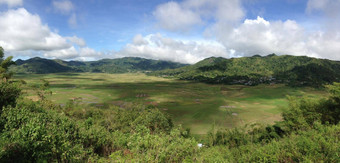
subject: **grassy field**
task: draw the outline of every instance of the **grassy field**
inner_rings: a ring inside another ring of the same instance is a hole
[[[296,97],[307,96],[314,98],[318,98],[326,95],[325,91],[308,88],[293,88],[282,85],[261,85],[252,87],[236,85],[213,85],[148,76],[142,73],[128,74],[77,73],[68,73],[64,74],[42,74],[16,75],[13,79],[22,79],[27,82],[26,97],[36,100],[37,96],[30,86],[41,83],[40,79],[44,79],[50,82],[50,88],[52,95],[47,97],[57,103],[63,105],[71,99],[81,97],[83,102],[81,103],[100,107],[104,105],[123,105],[131,102],[142,103],[148,105],[153,105],[162,110],[169,113],[176,124],[181,124],[185,128],[190,128],[193,134],[204,134],[212,128],[213,124],[218,128],[230,128],[254,122],[272,123],[281,119],[280,113],[282,109],[288,105],[286,98],[287,95],[298,96]]]

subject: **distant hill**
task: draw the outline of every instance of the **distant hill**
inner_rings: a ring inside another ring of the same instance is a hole
[[[181,67],[186,66],[185,64],[175,63],[176,62],[154,60],[134,57],[129,57],[114,59],[104,59],[97,61],[84,62],[80,61],[65,61],[57,59],[58,60],[53,60],[36,57],[26,60],[22,60],[20,59],[16,61],[16,65],[12,66],[10,70],[16,73],[40,73],[38,74],[47,73],[72,72],[92,72],[115,73],[138,72],[156,71],[159,70],[172,69]]]
[[[37,57],[26,60],[20,60],[20,59],[16,61],[16,65],[10,67],[10,71],[12,71],[16,73],[51,73],[64,72],[73,71],[73,68],[69,67],[70,66],[63,65],[59,63],[54,60],[45,59]]]
[[[231,59],[211,57],[201,61],[195,64],[175,69],[158,71],[151,73],[151,75],[174,77],[186,80],[191,80],[209,83],[239,84],[252,85],[256,85],[262,83],[283,83],[295,86],[300,86],[302,85],[319,87],[319,86],[337,81],[340,81],[340,61],[333,61],[325,59],[319,59],[303,56],[295,56],[285,55],[279,56],[272,54],[264,57],[257,55],[252,57],[232,58]]]

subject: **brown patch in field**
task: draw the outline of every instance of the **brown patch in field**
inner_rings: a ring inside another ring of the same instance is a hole
[[[202,104],[200,101],[200,99],[195,99],[195,103],[198,104]]]
[[[227,105],[223,106],[219,106],[222,108],[236,108],[236,106],[232,106]]]
[[[240,86],[226,87],[223,86],[219,89],[222,91],[241,91],[244,87],[245,86]]]
[[[39,101],[39,97],[37,96],[27,96],[27,98],[33,101]]]
[[[158,103],[153,101],[150,101],[145,103],[146,105],[150,105],[157,106],[158,104]]]
[[[161,84],[157,84],[154,86],[161,87],[168,87],[170,85]]]
[[[121,108],[125,108],[130,105],[129,104],[129,103],[124,101],[113,101],[110,103]]]
[[[266,121],[273,123],[276,121],[282,121],[283,120],[281,115],[279,114],[275,114],[277,115],[272,115],[266,118]]]
[[[139,98],[149,97],[149,95],[144,93],[140,93],[142,94],[137,94],[136,97]]]

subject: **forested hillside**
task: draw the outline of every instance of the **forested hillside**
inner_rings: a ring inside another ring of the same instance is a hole
[[[159,71],[150,74],[155,75],[168,77],[170,76],[186,80],[192,80],[210,83],[239,84],[254,85],[262,83],[285,83],[294,86],[320,86],[323,84],[328,84],[340,80],[340,61],[333,61],[325,59],[319,59],[302,56],[291,56],[287,55],[279,56],[273,54],[263,57],[256,55],[252,57],[233,58],[229,59],[211,57],[192,65],[187,66],[176,69]]]
[[[17,73],[36,73],[40,74],[45,73],[75,72],[90,72],[113,73],[141,72],[152,71],[178,68],[186,65],[167,61],[162,61],[146,59],[134,57],[128,57],[116,59],[104,59],[97,61],[84,62],[80,61],[73,61],[53,60],[45,59],[37,57],[26,60],[20,60],[20,59],[16,61],[16,65],[11,66],[10,71]]]

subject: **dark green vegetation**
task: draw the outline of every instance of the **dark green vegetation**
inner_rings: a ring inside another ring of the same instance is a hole
[[[112,161],[119,162],[180,162],[184,161],[213,162],[339,162],[340,142],[339,110],[340,106],[340,84],[329,86],[331,96],[317,101],[305,99],[299,100],[291,100],[290,106],[282,114],[284,120],[273,125],[253,125],[233,129],[214,131],[209,132],[205,138],[196,139],[191,136],[189,131],[174,126],[169,116],[160,111],[156,108],[133,104],[120,107],[112,107],[101,109],[79,105],[74,102],[62,107],[42,98],[37,102],[28,101],[23,99],[18,99],[15,106],[3,106],[0,117],[0,162],[108,162]],[[203,147],[199,148],[197,143],[204,143]]]
[[[26,60],[17,60],[15,65],[10,68],[11,71],[18,73],[36,73],[41,74],[50,73],[73,72],[91,72],[114,73],[139,72],[162,70],[178,68],[186,65],[183,64],[165,61],[160,61],[140,58],[132,57],[128,57],[116,59],[104,59],[97,61],[86,62],[78,61],[73,61],[53,60],[45,59],[37,57]]]
[[[46,98],[53,101],[58,104],[65,105],[71,100],[77,99],[77,102],[83,105],[89,105],[100,108],[106,108],[113,105],[118,106],[122,106],[129,103],[138,103],[144,105],[150,105],[158,108],[172,116],[175,124],[181,124],[185,128],[190,128],[192,133],[197,134],[206,134],[211,128],[212,124],[215,124],[215,128],[230,128],[256,122],[271,124],[282,119],[280,115],[282,108],[289,106],[285,95],[298,96],[308,96],[312,98],[317,98],[328,95],[323,89],[303,88],[293,88],[285,86],[281,84],[273,85],[263,85],[253,86],[209,84],[162,78],[151,76],[139,73],[127,74],[80,73],[65,73],[63,74],[25,74],[15,75],[14,79],[19,80],[24,80],[28,83],[24,86],[26,92],[25,96],[33,100],[39,100],[36,89],[38,87],[37,83],[42,83],[41,78],[49,82],[49,90],[52,91],[52,95],[48,94]]]
[[[10,70],[17,73],[36,73],[40,74],[49,73],[74,72],[118,73],[135,72],[148,72],[152,75],[167,77],[173,77],[185,80],[191,80],[216,84],[235,84],[252,85],[276,83],[281,83],[293,86],[305,86],[320,87],[325,84],[329,84],[340,81],[340,62],[323,59],[319,59],[302,56],[291,56],[287,55],[279,56],[273,54],[263,57],[257,55],[250,57],[234,58],[230,59],[210,57],[193,65],[187,65],[166,61],[160,61],[140,58],[130,57],[115,59],[106,59],[88,62],[74,61],[53,60],[38,58],[33,58],[26,60],[16,60],[16,66],[11,66]]]
[[[165,70],[152,73],[152,75],[171,77],[171,76],[185,80],[192,80],[210,83],[257,85],[263,83],[283,83],[292,86],[307,86],[320,87],[324,84],[329,84],[333,82],[340,82],[340,61],[332,61],[324,59],[319,59],[302,56],[288,56],[290,55],[276,56],[275,53],[267,56],[263,57],[256,55],[252,57],[232,58],[233,59],[218,58],[212,57],[199,62],[195,64],[171,70]]]
[[[137,93],[136,88],[149,88],[146,81],[135,86],[129,84],[117,83],[111,84],[111,87],[118,87],[131,88],[125,96],[118,96],[132,101],[116,105],[104,104],[100,106],[83,104],[81,98],[74,98],[63,105],[56,104],[48,98],[55,88],[71,88],[66,84],[55,84],[59,82],[43,79],[31,85],[22,80],[10,80],[11,76],[8,72],[8,65],[12,59],[2,59],[3,54],[1,58],[0,103],[0,154],[0,162],[340,162],[340,123],[340,83],[326,86],[329,93],[317,98],[289,96],[289,103],[282,112],[282,120],[271,124],[252,124],[229,129],[216,130],[214,125],[206,135],[199,138],[192,136],[189,130],[185,130],[173,123],[171,116],[155,105],[145,105],[135,101],[134,97],[128,98],[131,92]],[[241,87],[246,92],[256,92],[261,94],[257,97],[245,97],[241,94],[246,101],[262,98],[278,98],[268,91],[264,91],[264,86],[252,87],[236,86],[224,87],[205,84],[199,89],[214,90],[222,90],[226,93],[237,90]],[[88,91],[95,91],[100,88],[98,84],[93,87],[87,83],[80,83],[92,79],[81,79],[81,74],[64,74],[64,76],[78,77],[79,86]],[[37,95],[37,103],[21,95],[23,88],[29,92],[28,88],[32,86]],[[200,100],[194,102],[214,102],[200,96]],[[279,85],[275,92],[282,92],[286,87]],[[136,98],[144,98],[146,94],[140,92]],[[164,88],[166,83],[159,83],[158,89]],[[158,95],[159,99],[170,97]],[[194,83],[182,82],[188,86]],[[104,82],[97,78],[94,82]],[[222,107],[227,110],[235,107]],[[197,85],[193,85],[190,89],[195,89]],[[203,147],[199,147],[198,143],[203,143]],[[58,80],[66,80],[64,77]],[[141,81],[146,80],[140,77]],[[107,90],[107,86],[102,89]],[[175,95],[174,99],[179,99]],[[2,97],[12,97],[7,99]]]

